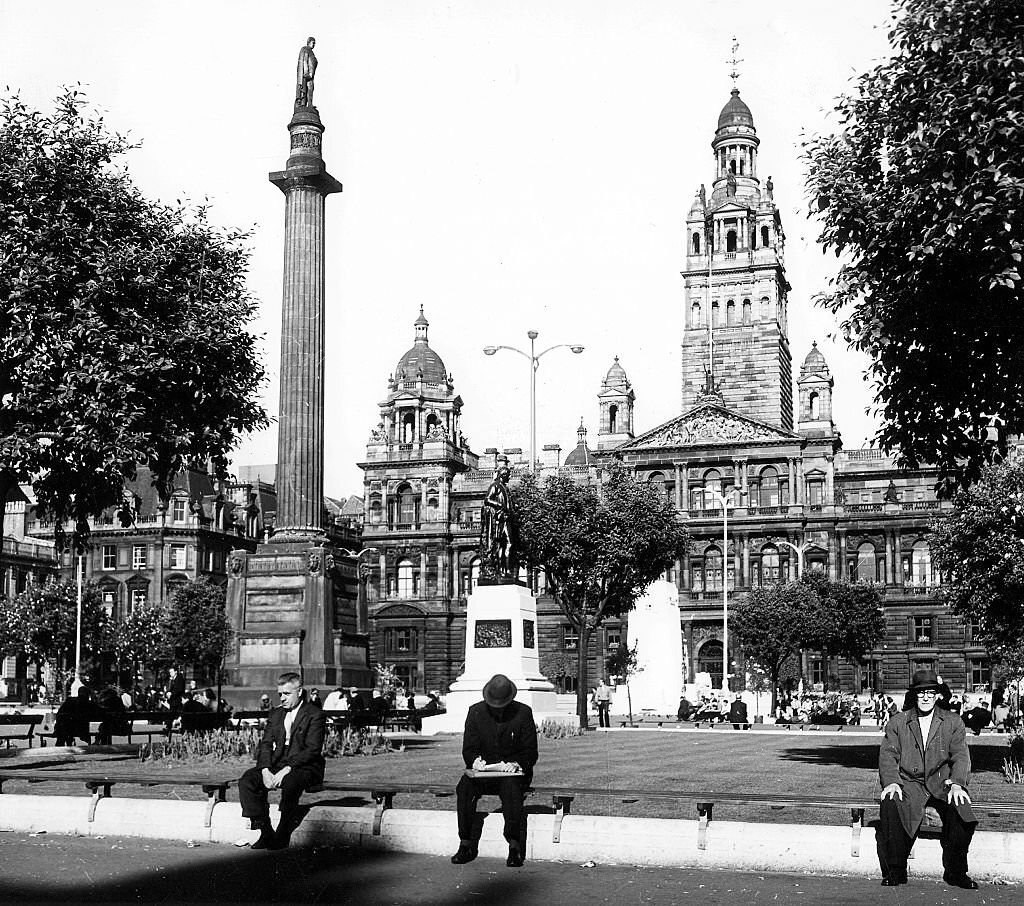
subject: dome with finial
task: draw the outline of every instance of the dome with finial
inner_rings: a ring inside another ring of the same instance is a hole
[[[749,108],[741,98],[738,88],[732,88],[731,96],[722,109],[718,121],[718,131],[731,127],[746,127],[754,130],[754,124],[752,114]]]
[[[421,304],[419,315],[414,323],[415,333],[414,345],[399,360],[395,370],[396,381],[414,381],[420,379],[428,383],[445,383],[447,376],[447,370],[440,356],[428,345],[428,323]]]
[[[582,417],[581,422],[577,432],[578,438],[578,443],[575,449],[569,453],[565,460],[564,465],[567,467],[588,467],[591,463],[591,454],[586,443],[586,438],[587,430],[583,423]]]
[[[801,374],[825,372],[829,371],[826,359],[818,348],[816,341],[813,341],[811,350],[807,354],[801,367]]]
[[[613,364],[609,369],[604,380],[604,387],[626,385],[629,383],[628,378],[624,369],[619,362],[619,357],[615,355]]]
[[[688,213],[688,220],[701,219],[705,216],[706,210],[706,204],[701,196],[701,192],[699,189],[695,194],[694,198]]]

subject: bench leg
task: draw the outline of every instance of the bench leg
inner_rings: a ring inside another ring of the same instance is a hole
[[[860,856],[860,848],[861,834],[864,822],[864,814],[865,810],[862,808],[851,808],[851,856],[857,858]]]
[[[204,790],[208,795],[208,799],[204,821],[204,827],[209,828],[212,826],[212,816],[214,807],[217,803],[226,801],[226,788],[223,786],[205,787]]]
[[[571,805],[574,797],[554,795],[552,798],[552,802],[555,809],[555,815],[553,824],[552,839],[553,843],[560,843],[561,824],[565,816],[571,812]]]
[[[372,797],[376,803],[372,832],[374,836],[380,836],[383,816],[385,810],[392,808],[394,792],[372,791]]]
[[[698,840],[698,850],[706,850],[707,846],[707,831],[709,822],[712,818],[713,808],[713,803],[696,803],[699,817]]]
[[[108,783],[91,782],[86,784],[86,786],[92,794],[88,815],[88,823],[94,822],[96,807],[100,799],[109,797],[112,784]]]

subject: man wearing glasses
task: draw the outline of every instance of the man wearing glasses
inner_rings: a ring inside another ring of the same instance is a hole
[[[958,715],[935,707],[940,684],[932,670],[917,670],[914,675],[910,690],[916,703],[910,709],[893,716],[888,722],[879,755],[879,774],[882,787],[879,825],[876,837],[883,887],[907,884],[907,858],[929,806],[937,810],[942,822],[941,844],[944,880],[948,885],[965,889],[977,889],[978,885],[968,874],[968,849],[977,823],[967,790],[970,780],[971,764],[964,726]]]
[[[299,673],[289,672],[279,676],[277,689],[280,705],[271,711],[263,738],[257,749],[256,766],[246,771],[240,779],[238,786],[243,816],[250,819],[252,829],[261,831],[259,839],[251,845],[253,849],[283,849],[288,845],[298,801],[304,791],[323,782],[325,763],[322,753],[325,730],[325,717],[322,709],[307,700]],[[270,821],[268,792],[275,789],[281,790],[279,825],[275,833]]]

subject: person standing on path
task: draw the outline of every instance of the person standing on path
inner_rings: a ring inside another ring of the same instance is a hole
[[[610,705],[612,690],[602,677],[594,691],[594,696],[599,718],[599,727],[610,728]]]

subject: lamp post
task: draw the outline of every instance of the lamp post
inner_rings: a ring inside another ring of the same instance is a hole
[[[797,579],[802,577],[804,565],[804,551],[812,545],[808,541],[797,545],[782,539],[775,539],[776,543],[782,544],[791,549],[797,554],[797,564],[796,575]]]
[[[540,334],[535,330],[530,330],[526,333],[530,341],[530,349],[529,353],[515,347],[506,345],[490,346],[483,347],[484,355],[493,356],[500,350],[505,349],[519,354],[530,361],[530,472],[536,472],[536,372],[539,367],[540,359],[549,352],[561,348],[570,348],[575,355],[584,352],[584,346],[577,344],[559,344],[549,347],[539,353],[535,353],[535,341]]]
[[[723,615],[723,669],[722,692],[729,692],[729,653],[728,620],[728,510],[730,506],[735,506],[731,499],[731,495],[726,495],[701,487],[698,491],[704,498],[711,496],[721,505],[723,514],[722,585]],[[746,491],[739,491],[740,497],[746,496]]]
[[[356,558],[357,597],[357,623],[356,632],[362,634],[368,632],[368,616],[366,586],[368,578],[368,564],[362,562],[363,555],[374,554],[379,555],[380,551],[374,547],[367,547],[357,552],[344,548],[340,549],[348,555]]]

